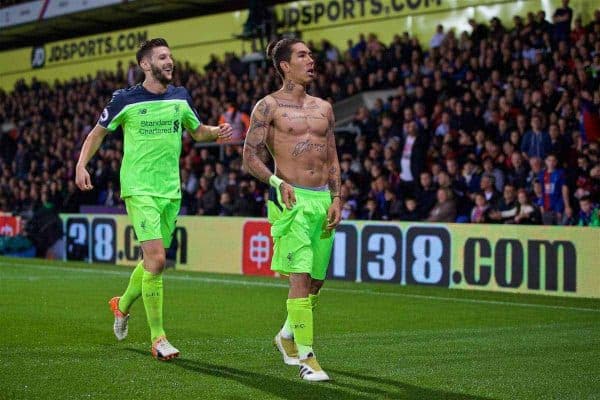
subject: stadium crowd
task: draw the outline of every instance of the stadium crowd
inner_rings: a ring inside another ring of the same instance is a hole
[[[308,44],[315,52],[319,74],[309,93],[336,102],[364,91],[393,89],[393,95],[376,101],[374,109],[357,108],[352,122],[359,134],[338,134],[338,149],[342,171],[343,218],[348,219],[531,224],[600,225],[600,9],[591,22],[584,25],[565,2],[549,19],[543,11],[514,17],[511,29],[496,17],[487,24],[470,21],[472,31],[459,33],[440,25],[427,46],[405,32],[384,45],[373,33],[348,42],[342,50],[325,41]],[[136,65],[118,65],[116,70],[66,82],[19,82],[11,93],[0,93],[0,209],[31,217],[38,208],[53,206],[61,212],[77,212],[82,204],[124,207],[119,195],[119,170],[123,145],[121,132],[112,133],[90,165],[95,190],[83,194],[74,185],[74,166],[82,143],[114,90],[137,83]],[[198,147],[185,135],[181,157],[182,205],[188,214],[265,216],[266,187],[242,170],[241,145],[226,145],[221,153],[217,148]],[[280,87],[273,66],[244,62],[234,54],[226,54],[222,61],[215,55],[202,71],[195,71],[188,62],[178,63],[173,84],[187,87],[203,121],[210,124],[229,120],[242,141],[250,113],[257,100]]]

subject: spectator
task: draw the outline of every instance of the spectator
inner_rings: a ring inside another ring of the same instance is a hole
[[[114,207],[118,206],[119,202],[119,196],[118,191],[115,190],[113,181],[108,180],[107,184],[107,188],[99,193],[98,204],[108,207]],[[54,204],[59,204],[57,201],[57,203],[51,202]]]
[[[382,218],[377,203],[374,199],[368,199],[363,210],[361,215],[361,219],[368,220],[381,220]]]
[[[494,184],[496,191],[500,192],[503,190],[505,183],[504,173],[501,168],[496,165],[491,157],[486,157],[483,161],[483,173],[488,175],[493,176]]]
[[[422,219],[421,214],[418,210],[418,204],[415,198],[411,197],[406,197],[404,201],[404,207],[401,211],[399,217],[400,221],[418,221]]]
[[[478,23],[473,19],[469,19],[468,23],[470,24],[473,30],[471,34],[471,39],[475,47],[479,47],[480,42],[488,37],[489,29],[483,24]]]
[[[196,213],[199,215],[217,215],[218,210],[217,195],[216,191],[210,186],[209,178],[202,176],[199,181],[199,187],[195,195],[197,203],[196,204]]]
[[[441,116],[441,120],[435,130],[435,135],[437,136],[441,136],[443,137],[451,133],[450,126],[450,114],[447,112],[443,112]]]
[[[527,187],[528,191],[533,191],[533,185],[535,180],[539,180],[539,175],[543,169],[542,160],[538,157],[534,157],[529,160],[530,170],[527,179]]]
[[[67,190],[65,198],[63,203],[60,209],[64,212],[69,213],[79,213],[79,204],[81,204],[81,192],[77,191],[74,180],[69,180],[67,184]]]
[[[256,201],[250,190],[250,186],[248,181],[244,180],[240,182],[238,196],[234,200],[234,215],[239,216],[251,216],[256,214],[256,208],[260,206]]]
[[[416,192],[417,211],[421,219],[426,218],[429,214],[430,211],[434,206],[436,202],[437,189],[434,183],[430,172],[425,171],[420,174],[420,184]]]
[[[546,158],[546,169],[540,172],[538,178],[541,185],[541,190],[543,217],[544,224],[548,225],[551,224],[555,225],[563,222],[563,216],[572,217],[572,210],[570,206],[569,191],[563,171],[557,168],[557,159],[555,155],[549,154]]]
[[[491,210],[487,202],[485,195],[482,193],[476,193],[475,196],[475,205],[472,209],[470,217],[470,221],[473,223],[487,223],[491,221],[490,216],[490,212]]]
[[[554,28],[554,38],[557,42],[564,41],[568,40],[571,32],[571,25],[573,17],[573,10],[569,6],[569,0],[562,0],[562,7],[559,7],[555,12],[553,16]]]
[[[132,86],[139,82],[140,78],[140,75],[143,75],[137,64],[132,61],[130,61],[128,66],[127,75],[127,82],[128,86]]]
[[[531,118],[531,130],[526,133],[521,143],[521,150],[526,158],[536,157],[544,159],[551,150],[552,146],[550,135],[548,133],[541,130],[541,126],[540,117],[536,115]]]
[[[385,202],[383,207],[382,218],[384,220],[392,220],[399,219],[402,211],[402,203],[397,197],[396,193],[392,189],[388,188],[384,191]]]
[[[230,194],[227,192],[223,192],[220,194],[220,198],[219,205],[220,205],[218,215],[221,216],[233,216],[234,214],[234,206],[231,200]]]
[[[379,136],[382,143],[386,145],[392,140],[400,140],[402,133],[397,124],[393,120],[391,116],[387,114],[382,116],[381,125],[379,129]]]
[[[187,169],[182,169],[181,172],[182,189],[182,193],[192,196],[196,191],[198,187],[198,180],[194,173],[190,173]]]
[[[354,119],[354,123],[358,128],[360,130],[361,134],[370,137],[376,134],[377,130],[377,126],[375,121],[373,120],[369,111],[366,107],[359,107],[356,112]]]
[[[518,152],[514,152],[511,156],[511,162],[507,172],[506,181],[509,184],[517,188],[525,188],[527,185],[527,181],[528,171],[525,164],[524,164],[522,155]]]
[[[351,45],[350,54],[353,60],[359,60],[360,56],[366,51],[367,43],[365,37],[366,36],[362,33],[360,34],[359,35],[359,39],[356,45],[352,45],[352,41],[350,39],[349,44],[350,47]]]
[[[354,204],[350,202],[344,202],[342,208],[342,219],[345,220],[355,219],[356,217],[356,208]]]
[[[372,33],[368,34],[368,38],[366,46],[366,51],[371,55],[373,55],[383,50],[384,50],[384,46],[378,39],[376,34]]]
[[[236,142],[242,141],[245,137],[247,131],[250,124],[250,117],[246,113],[239,110],[237,104],[232,101],[228,101],[225,105],[225,112],[223,112],[219,118],[219,124],[225,123],[229,123],[233,130],[231,141]]]
[[[461,179],[463,187],[465,187],[468,194],[472,194],[480,190],[481,181],[480,174],[476,165],[471,159],[467,159],[463,167]]]
[[[497,222],[506,222],[502,215],[503,212],[510,210],[516,207],[517,203],[515,186],[508,184],[503,188],[503,196],[500,200],[498,204],[497,208],[490,213],[490,219]]]
[[[582,122],[584,137],[586,141],[590,142],[600,140],[600,118],[598,101],[593,101],[592,95],[587,90],[583,90],[581,93],[580,107],[583,121]],[[595,81],[597,81],[600,76],[600,53],[596,52],[595,58],[594,75],[596,76]]]
[[[338,61],[339,57],[339,53],[336,47],[331,44],[332,43],[325,39],[324,38],[321,42],[321,50],[323,53],[325,61],[336,62]]]
[[[520,189],[517,196],[518,202],[512,209],[500,212],[500,218],[504,219],[507,223],[522,224],[537,224],[541,223],[541,216],[538,208],[530,202],[528,194],[524,189]]]
[[[416,122],[410,121],[407,126],[407,134],[401,145],[402,150],[401,163],[401,172],[400,174],[401,184],[404,190],[409,193],[413,193],[415,188],[414,184],[416,179],[424,169],[427,146],[427,141],[425,135],[419,132],[418,127]]]
[[[467,186],[459,170],[459,166],[457,160],[452,158],[446,160],[446,172],[450,181],[450,186],[457,198],[463,198],[467,193]]]
[[[225,170],[224,164],[218,161],[215,165],[215,175],[213,183],[214,187],[218,194],[222,194],[226,190],[229,178]]]
[[[456,206],[452,193],[449,189],[445,188],[439,188],[437,192],[437,203],[430,212],[427,221],[430,222],[454,222],[456,218]]]
[[[580,210],[578,215],[577,226],[585,226],[600,227],[600,209],[598,206],[594,206],[589,196],[583,196],[579,201]]]
[[[436,29],[436,33],[435,33],[430,41],[430,48],[433,49],[437,48],[441,46],[446,36],[444,32],[444,30],[443,25],[439,24]]]
[[[480,188],[488,204],[495,208],[498,204],[500,198],[499,194],[495,188],[494,181],[494,176],[486,173],[487,174],[483,174],[480,183]]]

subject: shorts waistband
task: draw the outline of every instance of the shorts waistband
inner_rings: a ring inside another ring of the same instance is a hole
[[[296,194],[298,194],[302,196],[318,198],[330,198],[330,191],[327,185],[316,187],[307,187],[296,185],[292,185]]]
[[[310,187],[298,185],[291,185],[295,188],[308,190],[315,191],[329,191],[329,187],[330,186],[326,185],[315,187]]]

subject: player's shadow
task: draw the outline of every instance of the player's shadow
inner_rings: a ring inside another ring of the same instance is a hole
[[[290,368],[291,378],[287,379],[260,373],[207,362],[183,358],[171,360],[171,364],[188,371],[230,380],[280,398],[303,400],[316,398],[325,399],[342,399],[355,400],[369,398],[387,399],[470,400],[487,400],[486,398],[452,393],[422,388],[389,379],[374,377],[353,373],[328,369],[335,374],[367,382],[374,386],[355,384],[346,381],[338,383],[334,380],[326,383],[311,383],[300,380],[297,376],[297,371]],[[147,356],[147,352],[138,349],[128,348],[126,350]],[[354,393],[347,391],[350,389],[360,393]],[[390,389],[381,385],[394,386]]]
[[[338,376],[344,376],[361,381],[365,381],[377,385],[377,388],[372,388],[359,385],[350,384],[346,382],[343,383],[344,386],[354,388],[355,390],[372,393],[373,395],[380,396],[387,399],[416,399],[439,400],[491,400],[491,398],[465,394],[455,393],[432,389],[424,388],[387,378],[378,377],[328,368],[328,371]],[[391,386],[397,388],[394,390],[387,390],[383,389],[382,385]]]
[[[301,400],[322,398],[327,399],[343,399],[354,400],[363,399],[366,397],[350,393],[341,387],[335,387],[328,383],[312,384],[296,378],[298,380],[287,379],[251,371],[243,370],[227,366],[201,361],[183,358],[178,358],[170,361],[168,363],[192,372],[230,380],[280,398]],[[147,352],[138,349],[128,348],[126,350],[140,354],[147,358]],[[297,370],[290,368],[290,378],[294,377],[298,374]]]

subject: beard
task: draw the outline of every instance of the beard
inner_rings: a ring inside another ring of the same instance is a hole
[[[167,78],[164,74],[162,69],[153,64],[151,64],[151,69],[152,75],[157,81],[166,86],[166,85],[170,83],[172,79]]]

